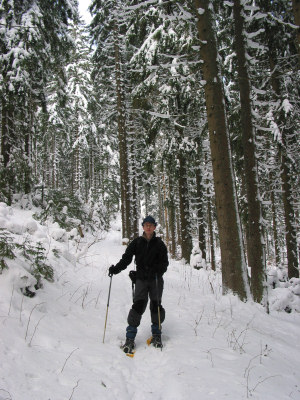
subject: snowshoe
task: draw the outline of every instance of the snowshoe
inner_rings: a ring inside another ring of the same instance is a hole
[[[149,345],[151,344],[156,348],[162,348],[163,346],[161,339],[161,335],[154,334],[152,337],[147,340],[147,344]]]
[[[121,350],[122,349],[124,353],[130,357],[133,357],[135,352],[135,344],[134,339],[126,338],[126,342],[121,346]]]

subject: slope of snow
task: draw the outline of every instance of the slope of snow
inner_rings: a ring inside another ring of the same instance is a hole
[[[7,228],[18,241],[25,235],[33,241],[42,241],[47,248],[49,262],[55,270],[54,283],[43,281],[44,285],[33,298],[23,296],[20,290],[25,274],[27,285],[35,283],[23,259],[7,260],[8,268],[0,276],[0,400],[63,400],[67,399],[94,400],[98,399],[115,400],[188,400],[224,399],[237,400],[250,398],[268,400],[300,399],[300,374],[299,370],[300,348],[299,335],[300,329],[300,314],[295,311],[288,313],[272,310],[269,316],[261,306],[254,303],[242,303],[232,295],[222,296],[220,274],[201,269],[197,270],[172,259],[166,276],[163,303],[166,310],[166,320],[163,326],[163,350],[147,347],[146,340],[150,334],[150,316],[147,308],[136,338],[137,349],[134,359],[128,358],[118,347],[124,341],[127,315],[132,301],[132,289],[128,273],[132,266],[113,278],[105,339],[103,344],[103,337],[110,279],[107,275],[108,267],[118,261],[125,249],[121,244],[120,224],[118,220],[103,240],[99,241],[88,235],[84,238],[54,240],[57,225],[42,226],[31,218],[32,212],[6,207],[2,202],[0,206],[1,226]],[[54,247],[61,256],[57,259],[52,251]],[[279,301],[282,295],[277,290],[276,296]]]

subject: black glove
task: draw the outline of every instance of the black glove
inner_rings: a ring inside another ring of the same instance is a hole
[[[121,272],[121,270],[117,267],[113,265],[109,268],[109,271],[108,276],[111,277],[115,274],[117,274]]]
[[[135,285],[136,282],[136,271],[134,270],[132,270],[129,272],[129,276],[131,280]]]

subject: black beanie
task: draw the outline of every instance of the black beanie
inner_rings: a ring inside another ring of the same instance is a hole
[[[151,223],[155,225],[156,227],[157,225],[157,224],[155,220],[152,216],[149,216],[145,217],[142,223],[142,227],[145,223],[149,222],[147,223]]]

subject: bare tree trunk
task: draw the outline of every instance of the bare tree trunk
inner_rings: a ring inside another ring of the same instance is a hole
[[[4,99],[3,97],[2,102],[2,113],[1,140],[1,154],[3,162],[4,167],[8,167],[7,166],[9,162],[11,149],[11,138],[12,134],[11,130],[12,126],[12,112],[8,98]]]
[[[276,215],[275,198],[274,191],[275,190],[271,189],[271,199],[272,209],[273,229],[274,244],[275,258],[276,266],[279,266],[280,264],[280,252],[278,236],[277,221]]]
[[[135,172],[133,172],[132,183],[132,220],[131,235],[131,239],[132,239],[139,236],[139,224],[138,226],[139,218],[139,203],[137,187],[137,181]],[[135,171],[135,163],[133,163],[133,171]]]
[[[299,271],[297,253],[297,237],[296,230],[294,225],[295,219],[295,215],[293,206],[292,201],[292,190],[290,182],[290,171],[287,160],[286,151],[286,146],[284,144],[279,146],[280,150],[281,166],[281,173],[283,192],[283,198],[285,219],[286,233],[286,245],[287,249],[288,269],[288,277],[292,279],[294,277],[299,278]],[[284,141],[284,134],[283,139]]]
[[[115,61],[115,72],[116,88],[117,110],[118,132],[119,146],[120,168],[121,201],[122,227],[122,236],[129,239],[131,235],[130,229],[131,225],[130,216],[130,189],[128,165],[127,137],[125,113],[125,102],[122,82],[121,75],[122,77],[121,64],[121,58],[119,46],[117,22],[116,20],[114,28],[114,39]]]
[[[131,184],[130,192],[131,196],[130,201],[130,216],[131,214],[130,223],[131,223],[130,230],[130,241],[139,236],[139,206],[138,189],[137,176],[136,157],[136,153],[135,142],[136,144],[135,130],[132,117],[130,117],[130,124],[128,124],[128,127],[131,140],[130,141],[130,164],[130,174],[129,181]]]
[[[212,270],[216,270],[215,249],[215,243],[213,229],[212,207],[211,202],[211,198],[209,186],[209,182],[207,179],[207,220],[209,235],[209,245],[211,262],[211,266]]]
[[[278,127],[281,131],[281,141],[278,145],[279,151],[279,157],[281,164],[281,170],[282,190],[285,220],[286,243],[288,264],[288,278],[299,277],[299,268],[297,254],[297,238],[295,224],[295,214],[292,199],[292,187],[290,181],[291,173],[289,163],[287,136],[291,134],[283,109],[281,109],[277,122]],[[268,31],[269,49],[269,55],[270,69],[272,73],[271,78],[271,82],[273,90],[277,99],[283,101],[281,93],[280,72],[277,68],[275,48],[272,37],[272,32]]]
[[[165,173],[163,172],[162,178],[162,182],[163,188],[162,187],[163,193],[163,209],[164,213],[165,229],[166,234],[165,241],[166,244],[169,249],[169,244],[170,240],[169,235],[169,223],[168,212],[168,208],[166,204],[167,202],[167,198],[165,177]]]
[[[214,32],[209,0],[194,0],[195,5],[197,12],[197,23],[199,38],[201,42],[200,55],[203,62],[202,67],[203,77],[206,83],[205,88],[206,108],[208,123],[213,170],[216,201],[217,218],[220,240],[222,268],[223,292],[225,293],[231,290],[244,300],[248,297],[248,290],[247,273],[243,247],[239,217],[234,182],[229,137],[225,112],[223,88],[221,78],[218,69],[217,56],[217,46]]]
[[[145,216],[149,215],[149,204],[150,188],[150,184],[148,183],[146,183],[144,191],[145,203]]]
[[[13,183],[12,180],[13,178],[9,172],[8,168],[7,168],[10,160],[11,150],[11,144],[14,139],[13,134],[13,112],[11,95],[12,94],[8,93],[2,96],[1,121],[1,154],[4,170],[5,175],[3,181],[1,184],[5,193],[9,206],[12,200],[12,187]]]
[[[158,220],[160,224],[162,227],[163,228],[165,227],[164,214],[163,199],[163,195],[162,180],[160,168],[158,168],[157,177],[156,175],[157,183],[157,187],[158,195],[157,193],[158,211]]]
[[[265,284],[265,254],[263,246],[263,235],[261,223],[262,216],[260,198],[258,185],[257,164],[255,154],[255,137],[252,116],[250,93],[250,83],[248,74],[243,32],[244,28],[244,19],[242,15],[243,11],[240,0],[234,0],[233,10],[234,14],[235,40],[235,48],[237,56],[238,66],[238,76],[241,106],[241,121],[242,139],[244,155],[245,178],[248,214],[248,221],[247,247],[248,263],[251,270],[251,289],[253,297],[256,302],[260,302],[263,300]]]
[[[89,189],[92,195],[93,196],[94,196],[96,188],[95,175],[94,156],[94,141],[90,134],[89,139],[89,180],[88,185],[89,183]]]
[[[177,240],[176,245],[180,246],[181,248],[182,244],[182,233],[181,226],[180,209],[180,204],[179,207],[176,205],[175,210],[175,220],[176,224]],[[176,198],[179,198],[179,190],[177,187],[178,193],[178,197]],[[176,256],[178,256],[177,249],[176,250]]]
[[[192,251],[192,242],[191,229],[190,212],[189,191],[188,182],[187,153],[184,152],[184,150],[179,150],[177,154],[177,158],[179,162],[179,177],[178,181],[179,197],[180,218],[181,234],[181,247],[182,253],[181,255],[185,260],[188,264],[190,262],[190,258]],[[178,92],[176,97],[177,111],[178,114],[185,115],[186,113],[186,108],[181,96],[180,92],[180,88],[177,88]],[[175,125],[175,129],[179,134],[182,139],[184,136],[184,129],[183,127],[187,125],[183,115]]]
[[[31,156],[32,144],[31,142],[32,138],[32,130],[34,117],[32,116],[34,115],[32,102],[30,101],[29,100],[28,105],[27,116],[28,122],[25,129],[26,129],[24,137],[24,145],[26,165],[24,171],[24,193],[27,194],[31,193],[32,172],[32,154]]]
[[[202,187],[202,178],[200,170],[200,168],[197,168],[196,173],[196,178],[197,200],[197,208],[198,230],[198,237],[199,247],[202,253],[202,258],[206,260],[206,250],[205,225],[203,209],[203,201],[204,195]]]
[[[168,212],[169,218],[169,223],[171,240],[170,251],[172,258],[176,259],[176,207],[174,197],[174,185],[172,181],[171,177],[169,177],[169,186],[168,184],[169,192],[169,201],[168,205],[169,213]]]
[[[190,224],[189,201],[188,192],[187,171],[186,162],[185,158],[183,154],[179,153],[178,157],[179,161],[179,188],[180,210],[180,216],[181,234],[182,240],[181,244],[182,252],[182,256],[189,264],[192,250],[192,240],[190,230]]]
[[[80,154],[80,143],[78,140],[79,136],[79,132],[78,119],[79,121],[78,114],[78,110],[76,106],[75,115],[75,119],[76,123],[74,131],[74,138],[76,145],[74,149],[74,163],[75,167],[74,186],[74,192],[80,192],[81,179],[81,175]],[[55,160],[55,153],[56,149],[54,147],[53,152],[53,157]]]
[[[72,151],[71,156],[71,188],[71,194],[74,194],[75,190],[76,190],[75,185],[76,167],[75,156],[74,151]],[[52,185],[52,182],[51,183]]]

